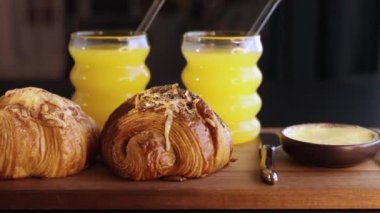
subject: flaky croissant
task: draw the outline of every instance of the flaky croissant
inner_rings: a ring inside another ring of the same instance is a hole
[[[77,173],[86,167],[90,158],[95,155],[98,131],[95,122],[82,111],[79,106],[75,104],[71,101],[38,88],[28,87],[29,88],[17,89],[8,91],[4,96],[0,97],[0,178],[5,179],[13,178],[40,177],[46,178],[61,177]]]
[[[232,151],[232,142],[229,130],[223,122],[202,99],[188,91],[179,88],[177,84],[151,88],[130,98],[112,113],[103,130],[100,137],[103,158],[112,170],[119,176],[135,180],[143,180],[154,179],[162,177],[177,178],[181,180],[185,178],[197,178],[206,176],[226,166],[230,162]]]

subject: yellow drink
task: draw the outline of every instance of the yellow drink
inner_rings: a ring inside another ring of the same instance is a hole
[[[104,39],[111,39],[120,38],[120,36],[108,36],[100,35],[94,37],[99,40],[102,39],[104,43],[94,42],[93,44],[84,46],[72,44],[69,48],[70,53],[74,60],[75,64],[70,74],[70,78],[76,90],[72,98],[76,102],[81,106],[86,113],[93,117],[99,126],[102,127],[110,115],[120,104],[133,95],[144,90],[150,79],[150,72],[145,64],[145,60],[149,52],[149,48],[146,43],[145,34],[142,41],[145,41],[146,45],[133,45],[132,37],[137,40],[138,36],[127,36],[125,38],[128,43],[120,43],[104,42]],[[95,39],[91,35],[89,39]]]
[[[205,39],[200,49],[194,46],[198,45],[191,42],[184,44],[182,49],[184,57],[186,58],[187,64],[182,73],[182,79],[186,87],[202,97],[220,117],[224,120],[231,131],[234,144],[247,142],[255,138],[260,133],[260,124],[256,116],[261,107],[261,100],[256,91],[262,80],[262,74],[256,65],[262,53],[261,44],[257,45],[258,37],[250,37],[252,41],[256,42],[256,46],[231,47],[220,41],[224,39],[230,41],[231,37],[217,37],[219,43],[206,47],[211,37],[207,37],[201,37]]]

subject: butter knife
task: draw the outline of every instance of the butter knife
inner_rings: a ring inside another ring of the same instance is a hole
[[[277,173],[273,170],[273,160],[274,154],[276,147],[280,146],[280,143],[279,138],[276,134],[270,133],[261,133],[260,136],[260,144],[259,149],[261,177],[264,182],[268,184],[273,185],[278,181],[278,177]]]

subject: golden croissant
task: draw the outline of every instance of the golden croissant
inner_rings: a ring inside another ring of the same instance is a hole
[[[62,177],[76,173],[84,169],[90,160],[95,154],[97,144],[96,140],[98,132],[95,122],[82,111],[79,106],[69,100],[39,88],[27,87],[29,88],[17,89],[6,92],[4,96],[0,97],[0,178],[4,179],[32,177],[41,177],[45,178]]]
[[[226,166],[231,159],[232,149],[232,142],[230,132],[223,122],[202,99],[188,91],[179,88],[177,84],[154,87],[130,98],[112,113],[105,125],[100,137],[101,147],[103,158],[113,172],[120,176],[134,180],[146,180],[160,178],[183,180],[187,178],[198,178],[206,176]]]

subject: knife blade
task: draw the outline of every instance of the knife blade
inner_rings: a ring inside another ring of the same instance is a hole
[[[261,177],[264,182],[268,184],[273,185],[278,181],[278,177],[277,173],[273,170],[273,159],[275,150],[280,144],[279,138],[276,134],[270,133],[261,133],[260,136],[260,144],[259,149]]]

